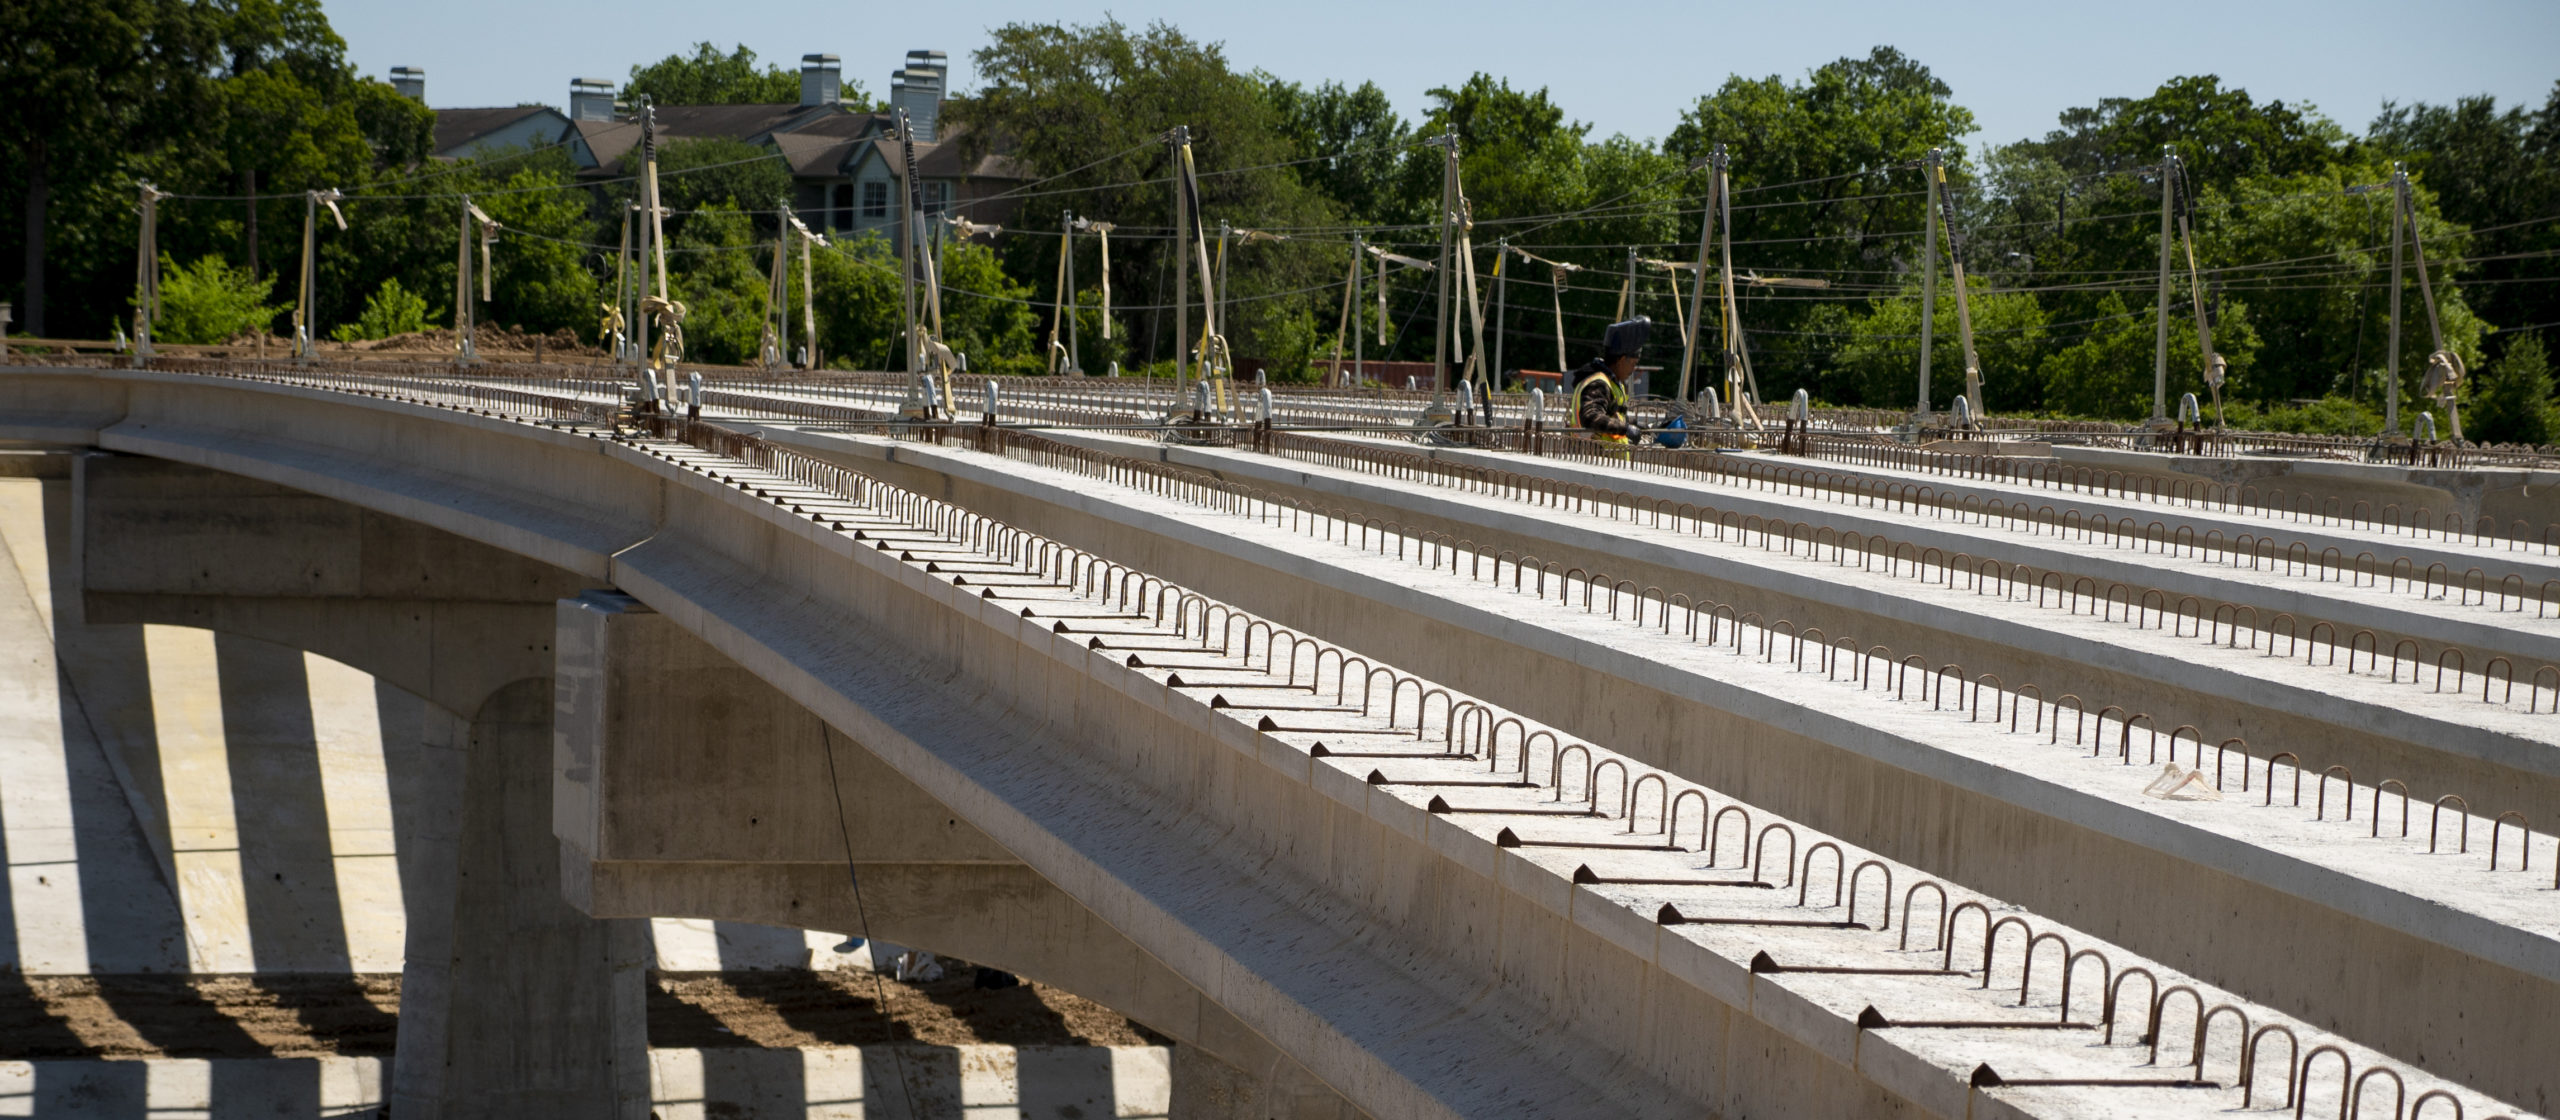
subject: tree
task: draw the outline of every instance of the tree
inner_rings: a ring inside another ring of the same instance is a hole
[[[184,109],[198,99],[201,70],[212,52],[213,37],[202,8],[177,0],[14,0],[0,9],[0,151],[7,154],[0,176],[22,203],[17,241],[24,267],[16,300],[23,331],[43,336],[50,330],[48,272],[55,265],[56,197],[63,184],[102,184],[132,157],[165,146],[195,123]],[[70,218],[80,230],[70,291],[75,309],[94,305],[94,283],[106,239],[87,232],[118,192],[129,205],[132,194],[99,187]],[[105,309],[78,315],[71,334],[104,334]],[[130,276],[132,242],[126,241],[125,262]]]
[[[690,219],[690,212],[718,207],[757,213],[753,225],[755,235],[770,238],[779,219],[771,213],[787,201],[793,189],[791,173],[774,148],[754,146],[734,139],[713,137],[671,140],[658,147],[659,187],[663,204],[671,213],[665,220],[666,235],[672,240]],[[605,192],[605,213],[618,214],[638,197],[638,183],[616,183]]]
[[[361,296],[394,278],[438,307],[435,322],[449,323],[465,198],[501,224],[491,256],[492,299],[480,305],[479,321],[508,323],[543,332],[572,327],[581,337],[595,337],[601,313],[596,276],[610,276],[615,263],[612,246],[619,225],[601,232],[565,151],[551,149],[529,153],[494,153],[438,168],[431,176],[386,187],[379,195],[358,192],[342,203],[350,228],[341,234],[322,216],[318,323],[324,329],[362,315]]]
[[[724,200],[694,215],[681,232],[669,235],[669,260],[684,260],[683,268],[671,268],[670,293],[688,309],[683,324],[687,359],[720,364],[741,365],[757,362],[769,295],[768,279],[762,263],[770,257],[755,252],[759,245],[745,216]]]
[[[2450,106],[2386,106],[2369,131],[2367,143],[2376,157],[2406,159],[2412,177],[2434,192],[2444,218],[2473,227],[2472,253],[2480,259],[2475,271],[2483,283],[2470,293],[2483,320],[2510,327],[2560,320],[2560,223],[2539,220],[2560,212],[2560,82],[2556,85],[2539,111],[2516,105],[2501,112],[2489,96],[2463,98]]]
[[[2466,435],[2482,443],[2544,445],[2554,442],[2555,421],[2551,400],[2554,389],[2544,346],[2539,336],[2527,335],[2508,345],[2475,395]]]
[[[1736,239],[1752,243],[1737,253],[1736,266],[1831,283],[1832,292],[1753,301],[1748,318],[1761,385],[1772,397],[1802,385],[1827,400],[1907,408],[1913,395],[1906,384],[1882,398],[1863,398],[1856,379],[1836,376],[1849,367],[1830,361],[1833,351],[1860,341],[1837,333],[1848,319],[1841,303],[1863,304],[1873,292],[1892,293],[1917,270],[1923,212],[1918,164],[1932,147],[1944,151],[1951,183],[1961,190],[1972,178],[1963,138],[1977,130],[1971,113],[1953,101],[1953,91],[1924,64],[1890,47],[1878,46],[1863,58],[1844,57],[1811,71],[1802,82],[1734,76],[1687,111],[1662,146],[1666,156],[1685,162],[1706,158],[1719,143],[1727,149],[1738,209]],[[1689,186],[1687,208],[1702,205],[1703,179]],[[1697,218],[1683,216],[1679,239],[1694,240]],[[1969,272],[1983,272],[1977,253],[1968,257]]]
[[[345,43],[329,25],[318,0],[239,0],[212,10],[226,72],[210,86],[210,126],[193,134],[200,147],[188,162],[195,175],[186,178],[198,193],[244,195],[241,224],[233,226],[221,210],[196,207],[174,213],[164,235],[209,248],[221,232],[235,231],[249,273],[263,276],[270,261],[290,259],[298,247],[303,190],[359,186],[380,167],[412,165],[424,159],[432,142],[433,113],[379,81],[362,78],[345,59]],[[261,223],[268,214],[285,220]]]
[[[945,108],[971,163],[1000,146],[1026,177],[1043,181],[1040,196],[1028,198],[1012,224],[1022,230],[1057,230],[1063,212],[1130,226],[1166,227],[1174,207],[1166,184],[1170,154],[1159,138],[1175,125],[1187,125],[1199,178],[1201,224],[1213,237],[1220,217],[1242,227],[1285,228],[1331,224],[1339,212],[1286,164],[1302,156],[1260,78],[1233,70],[1218,45],[1198,42],[1161,22],[1138,31],[1108,18],[1097,25],[1013,24],[998,28],[974,58],[984,86],[978,95]],[[1239,312],[1228,333],[1235,353],[1259,356],[1266,344],[1262,333],[1285,321],[1277,294],[1321,285],[1342,268],[1340,255],[1296,240],[1254,246],[1250,267],[1229,269]],[[1116,305],[1162,308],[1171,303],[1173,240],[1163,236],[1114,238],[1112,257]],[[1169,314],[1150,311],[1125,316],[1134,362],[1170,358],[1175,331]],[[1014,275],[1036,277],[1045,286],[1055,274],[1058,240],[1051,237],[1007,238],[1003,263]],[[1079,279],[1096,277],[1092,240],[1086,237],[1079,256]]]
[[[241,335],[268,332],[287,305],[266,303],[274,285],[274,278],[255,278],[216,255],[205,255],[189,267],[164,258],[161,297],[162,314],[155,335],[173,343],[220,343]]]
[[[1849,322],[1847,344],[1840,349],[1831,375],[1822,379],[1823,384],[1843,386],[1848,399],[1879,407],[1910,407],[1916,400],[1921,303],[1915,282]],[[2041,396],[2034,366],[2044,331],[2044,313],[2031,294],[1993,292],[1986,281],[1968,277],[1972,317],[1984,388],[1985,409],[2016,412]],[[1966,378],[1951,276],[1942,276],[1932,318],[1931,409],[1943,411],[1966,390]],[[1774,396],[1776,391],[1764,383],[1763,390]]]
[[[2268,402],[2315,397],[2336,391],[2378,400],[2381,393],[2366,382],[2389,364],[2388,344],[2390,192],[2370,188],[2388,178],[2390,168],[2378,162],[2342,160],[2307,174],[2242,178],[2227,190],[2208,187],[2198,205],[2198,251],[2204,268],[2220,274],[2214,290],[2250,301],[2252,322],[2264,343],[2255,371],[2225,392]],[[2485,330],[2457,283],[2467,239],[2461,229],[2439,216],[2432,192],[2413,187],[2417,231],[2425,245],[2445,344],[2473,367],[2479,364]],[[2398,358],[2404,403],[2414,399],[2434,343],[2413,256],[2403,279],[2402,350]]]
[[[1356,221],[1383,222],[1397,209],[1399,174],[1406,148],[1417,142],[1410,127],[1394,110],[1383,91],[1370,81],[1354,89],[1332,81],[1309,88],[1268,75],[1258,75],[1287,136],[1306,162],[1294,168],[1300,180],[1332,201],[1344,216]]]
[[[2054,347],[2037,367],[2045,409],[2069,415],[2136,421],[2150,416],[2156,377],[2157,311],[2145,303],[2110,291],[2095,303],[2093,321],[2078,324],[2085,329],[2047,339]],[[2227,362],[2226,398],[2237,399],[2259,395],[2251,392],[2260,345],[2244,305],[2232,300],[2223,304],[2213,321],[2215,352]],[[2201,343],[2193,325],[2191,307],[2173,307],[2169,336],[2168,411],[2174,416],[2178,397],[2191,392],[2209,409],[2212,392],[2204,381]]]
[[[723,56],[712,43],[698,41],[691,56],[672,54],[648,66],[632,66],[623,95],[634,102],[643,95],[662,105],[793,104],[800,98],[800,77],[771,63],[759,69],[755,53],[741,44]],[[873,107],[861,84],[847,79],[841,86],[840,97],[860,112]]]
[[[330,336],[341,342],[380,339],[423,331],[427,327],[430,317],[427,302],[422,296],[407,290],[394,278],[387,278],[370,298],[356,322],[338,325]]]

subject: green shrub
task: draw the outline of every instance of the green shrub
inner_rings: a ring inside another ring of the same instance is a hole
[[[2477,389],[2473,407],[2467,418],[2465,436],[2478,442],[2540,445],[2552,442],[2555,426],[2551,405],[2553,386],[2544,345],[2538,337],[2528,335],[2509,345]]]
[[[340,325],[333,330],[332,337],[341,342],[382,339],[425,330],[428,317],[426,302],[422,296],[407,291],[396,278],[387,278],[370,298],[356,323]]]
[[[168,343],[223,343],[243,333],[268,331],[287,305],[266,303],[274,283],[273,277],[259,281],[216,255],[199,258],[191,268],[162,257],[161,316],[154,328],[155,337]]]
[[[2244,401],[2226,401],[2223,415],[2231,429],[2311,434],[2367,436],[2378,434],[2382,429],[2382,416],[2372,406],[2346,397],[2328,396],[2300,404],[2255,404]],[[2213,423],[2212,406],[2209,401],[2203,403],[2206,425]]]

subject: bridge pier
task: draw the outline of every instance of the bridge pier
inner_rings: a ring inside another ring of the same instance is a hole
[[[395,1115],[430,1118],[553,1116],[623,1120],[649,1114],[644,995],[650,944],[645,920],[591,918],[564,902],[550,827],[552,603],[581,583],[574,575],[444,533],[303,492],[201,468],[127,456],[87,455],[74,467],[74,522],[85,622],[190,626],[244,635],[319,653],[358,668],[445,711],[450,732],[417,752],[425,760],[397,800],[407,930],[400,1023],[391,1090]]]

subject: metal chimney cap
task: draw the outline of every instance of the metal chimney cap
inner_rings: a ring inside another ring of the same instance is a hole
[[[613,79],[589,77],[573,78],[571,83],[573,88],[597,88],[605,90],[612,90],[615,84]]]
[[[395,66],[390,69],[390,73],[396,77],[423,77],[426,72],[421,68],[406,66]]]
[[[804,68],[811,68],[811,64],[817,64],[822,67],[832,67],[840,65],[840,56],[830,53],[811,53],[803,55],[801,60]]]

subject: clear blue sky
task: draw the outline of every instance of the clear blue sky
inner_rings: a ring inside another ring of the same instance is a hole
[[[2359,132],[2384,100],[2441,102],[2480,92],[2540,106],[2560,72],[2560,3],[2553,0],[2233,0],[2092,4],[2029,2],[1566,3],[1507,0],[1412,5],[1383,0],[1297,0],[1284,4],[983,0],[968,4],[775,0],[707,4],[697,0],[510,0],[332,0],[327,8],[358,66],[377,78],[397,64],[426,68],[430,104],[442,107],[562,103],[572,76],[626,77],[629,67],[704,41],[744,45],[789,69],[803,53],[833,52],[875,97],[910,47],[948,51],[958,90],[976,84],[968,53],[986,43],[986,29],[1017,21],[1169,20],[1197,38],[1223,43],[1232,62],[1304,82],[1375,80],[1411,118],[1428,90],[1483,70],[1525,88],[1547,87],[1572,118],[1640,138],[1659,138],[1676,124],[1683,109],[1731,75],[1799,77],[1824,61],[1891,43],[1933,68],[1978,117],[1976,144],[2040,136],[2063,108],[2148,92],[2173,74],[2216,73],[2259,98],[2309,102]],[[1639,47],[1650,65],[1638,69],[1624,58]]]

